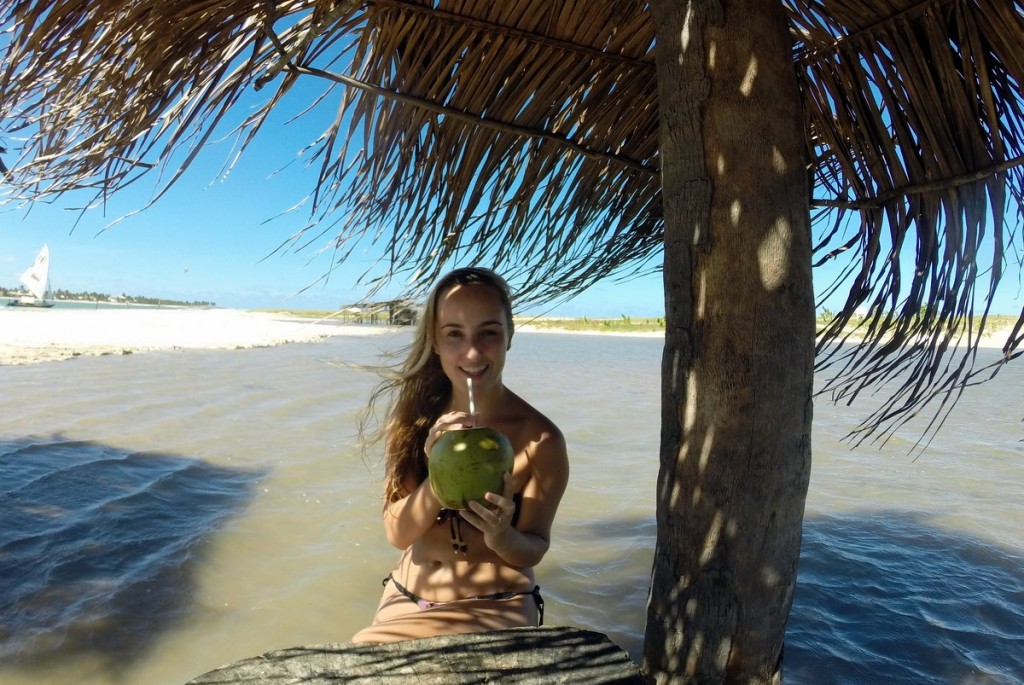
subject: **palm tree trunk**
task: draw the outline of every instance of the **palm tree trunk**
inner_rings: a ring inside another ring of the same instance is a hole
[[[803,129],[788,28],[781,3],[774,0],[656,0],[650,4],[656,27],[665,231],[666,344],[663,362],[661,461],[657,497],[657,539],[642,669],[658,683],[781,683],[783,639],[794,590],[810,464],[814,329],[808,190]]]

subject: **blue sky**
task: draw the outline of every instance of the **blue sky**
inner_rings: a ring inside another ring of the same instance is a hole
[[[363,298],[367,288],[356,284],[357,277],[373,265],[383,248],[368,245],[323,281],[333,262],[326,235],[298,251],[292,246],[276,251],[309,217],[304,207],[282,216],[312,190],[317,169],[306,169],[296,153],[321,132],[306,121],[300,126],[270,122],[227,176],[220,173],[232,152],[232,140],[219,141],[203,153],[179,181],[153,205],[116,222],[121,217],[145,206],[160,184],[156,172],[108,200],[107,207],[77,211],[91,197],[67,198],[56,204],[35,203],[31,208],[0,206],[0,286],[17,288],[19,275],[30,265],[44,242],[50,247],[52,288],[145,296],[190,301],[211,301],[222,307],[335,309]],[[586,293],[547,312],[553,315],[604,317],[656,317],[665,314],[660,274],[624,283],[599,284]],[[402,283],[398,283],[377,298],[398,294]],[[18,141],[6,138],[12,153]]]
[[[271,254],[303,222],[304,214],[267,221],[301,198],[306,190],[292,192],[241,164],[228,180],[204,184],[192,173],[153,206],[110,226],[115,218],[138,207],[126,197],[109,204],[105,217],[99,209],[84,214],[56,206],[39,204],[29,210],[0,210],[0,285],[17,288],[19,275],[31,264],[43,243],[49,244],[53,288],[213,302],[222,307],[331,309],[360,300],[366,289],[356,285],[357,276],[373,264],[381,249],[369,246],[322,282],[332,263],[330,252],[320,249],[327,236],[299,251],[290,247]],[[568,316],[663,316],[664,308],[660,274],[624,284],[600,284],[550,313]]]
[[[285,125],[271,121],[239,162],[226,177],[219,174],[232,149],[228,139],[203,152],[190,170],[156,204],[115,223],[118,218],[145,206],[159,184],[157,173],[112,198],[105,208],[95,208],[83,213],[74,209],[89,198],[67,198],[57,204],[37,203],[28,209],[0,205],[0,286],[17,287],[19,274],[30,265],[44,242],[50,246],[53,288],[213,302],[222,307],[335,309],[363,298],[366,289],[356,285],[357,276],[372,265],[382,249],[370,245],[322,282],[332,263],[330,252],[323,249],[330,236],[318,239],[300,251],[290,247],[274,253],[305,220],[309,212],[302,208],[281,217],[313,188],[315,169],[306,170],[295,154],[320,132],[312,126]],[[574,299],[543,313],[575,317],[664,316],[661,276],[656,274],[631,281],[601,283]],[[1019,314],[1024,302],[1019,265],[1011,264],[996,298],[992,313]],[[825,270],[817,269],[814,280],[823,286],[832,279]],[[378,297],[398,294],[400,283]],[[842,303],[837,299],[824,305],[838,310]],[[8,148],[17,148],[17,141],[7,139]]]

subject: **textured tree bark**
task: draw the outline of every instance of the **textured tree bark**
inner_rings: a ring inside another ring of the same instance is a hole
[[[347,643],[300,647],[274,651],[227,665],[193,679],[186,685],[323,685],[346,682],[365,685],[407,683],[422,685],[475,685],[481,683],[513,683],[519,685],[614,683],[625,685],[644,685],[645,681],[627,654],[602,634],[568,627],[545,627],[513,629],[471,634],[453,635],[383,644],[357,644]]]
[[[809,204],[802,120],[787,23],[778,0],[655,0],[650,4],[656,27],[665,231],[666,344],[663,361],[663,411],[657,513],[658,531],[642,669],[659,683],[780,683],[785,628],[792,601],[810,467],[814,326]]]

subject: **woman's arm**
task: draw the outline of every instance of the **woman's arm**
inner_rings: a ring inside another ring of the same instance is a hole
[[[410,494],[387,505],[385,509],[384,520],[386,536],[390,544],[401,550],[405,550],[426,533],[435,522],[442,507],[429,484],[429,480],[425,480],[418,484],[407,484],[407,489],[411,489]]]
[[[403,484],[404,490],[410,494],[387,505],[385,509],[385,526],[386,536],[390,544],[402,550],[407,549],[433,525],[442,508],[441,504],[435,495],[428,479],[418,482],[410,475],[406,475]],[[429,431],[423,449],[427,459],[434,443],[446,431],[475,427],[475,418],[464,412],[449,412],[439,417]]]

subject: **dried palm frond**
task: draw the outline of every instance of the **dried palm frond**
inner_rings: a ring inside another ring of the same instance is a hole
[[[323,84],[309,107],[337,107],[335,120],[308,152],[318,167],[308,223],[286,243],[293,248],[325,240],[342,260],[360,239],[377,241],[386,275],[421,287],[454,263],[485,262],[505,272],[527,302],[570,296],[602,278],[652,271],[663,245],[654,31],[645,3],[623,0],[511,0],[413,0],[240,2],[66,1],[25,3],[0,0],[0,22],[8,30],[0,78],[3,133],[24,136],[7,181],[12,198],[38,198],[91,187],[101,198],[168,164],[172,184],[218,127],[238,127],[243,147],[259,130],[271,110],[299,81]],[[933,397],[949,401],[983,370],[974,368],[975,317],[984,325],[995,286],[1021,248],[1020,222],[1022,178],[1021,80],[1024,75],[1024,10],[1019,0],[785,0],[795,39],[794,61],[804,96],[820,264],[844,263],[836,289],[849,293],[842,311],[819,337],[819,366],[831,372],[827,390],[842,398],[899,376],[890,402],[865,423],[869,430],[894,428]],[[264,87],[268,93],[242,121],[235,113],[238,103]],[[865,343],[853,350],[836,345],[856,322]],[[1017,354],[1020,324],[1005,347],[1005,360]],[[963,336],[969,344],[964,355],[949,352]]]
[[[817,191],[827,196],[816,204],[831,209],[816,226],[834,229],[820,232],[818,265],[844,260],[846,278],[837,285],[847,292],[846,304],[819,337],[819,368],[831,368],[823,390],[850,400],[867,387],[891,381],[889,400],[864,425],[894,427],[913,417],[924,399],[936,399],[947,407],[971,381],[992,368],[976,369],[974,350],[987,318],[989,304],[1010,257],[1020,265],[1020,217],[1024,154],[1024,98],[1024,14],[1019,3],[936,0],[910,3],[883,12],[885,3],[789,2],[798,43],[796,56],[802,76]],[[1017,354],[1021,338],[1015,333],[1004,347],[1004,362]],[[942,364],[953,346],[964,343],[968,351]],[[866,344],[841,347],[835,343],[864,337]]]

